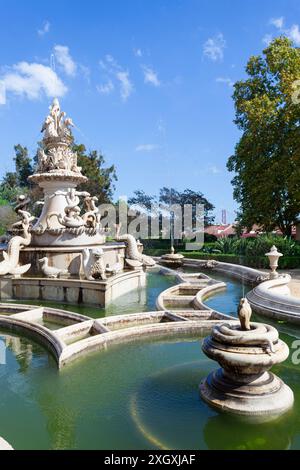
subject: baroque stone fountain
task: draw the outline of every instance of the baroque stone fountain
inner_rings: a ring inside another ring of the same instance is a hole
[[[106,242],[107,230],[101,226],[101,214],[96,197],[85,191],[77,190],[78,185],[87,181],[87,177],[82,174],[81,169],[77,164],[77,156],[72,149],[73,138],[71,132],[73,121],[61,109],[58,100],[54,99],[42,128],[43,135],[42,144],[38,152],[38,166],[36,172],[28,178],[30,183],[38,184],[45,196],[37,204],[43,207],[38,218],[32,216],[29,210],[30,198],[21,195],[15,210],[21,219],[12,226],[11,232],[14,236],[9,241],[7,250],[2,250],[3,259],[0,263],[0,295],[3,301],[11,298],[20,299],[56,300],[97,304],[103,306],[114,297],[145,284],[144,268],[156,264],[151,258],[142,254],[142,245],[137,243],[131,234],[120,234],[120,225],[116,230],[114,241]],[[68,281],[59,279],[71,277]],[[98,285],[95,289],[95,279]]]
[[[251,308],[246,298],[242,298],[238,310],[239,321],[222,324],[214,327],[210,336],[205,339],[202,346],[204,353],[210,358],[217,361],[221,365],[220,369],[214,371],[200,383],[200,393],[203,399],[214,408],[240,415],[246,416],[265,421],[276,417],[287,411],[293,406],[294,398],[292,390],[278,377],[268,370],[273,366],[280,363],[287,359],[289,352],[288,346],[279,338],[277,330],[272,326],[261,323],[250,322]]]

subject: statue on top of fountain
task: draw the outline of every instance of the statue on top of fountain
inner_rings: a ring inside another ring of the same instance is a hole
[[[43,125],[41,132],[44,132],[44,140],[60,137],[63,138],[71,138],[71,134],[70,127],[75,127],[71,118],[66,118],[66,113],[60,110],[60,106],[59,102],[57,98],[55,98],[52,103],[50,107],[50,112],[46,118]]]
[[[41,147],[38,152],[38,172],[41,173],[47,172],[66,171],[79,174],[81,173],[81,168],[77,166],[77,156],[70,147],[72,139],[71,127],[74,127],[72,119],[66,116],[65,112],[61,111],[59,102],[57,98],[55,98],[50,107],[50,111],[44,122],[41,130],[44,134]]]

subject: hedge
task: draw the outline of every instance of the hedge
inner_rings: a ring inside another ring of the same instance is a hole
[[[259,269],[262,268],[269,268],[269,261],[267,257],[252,257],[240,256],[232,254],[207,254],[199,252],[181,252],[186,258],[207,260],[214,259],[218,261],[225,262],[247,266]],[[300,257],[296,256],[283,256],[279,261],[279,269],[293,269],[300,268]]]

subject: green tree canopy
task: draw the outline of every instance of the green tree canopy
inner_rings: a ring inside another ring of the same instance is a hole
[[[28,154],[28,149],[19,144],[14,146],[15,154],[14,158],[16,173],[17,185],[21,187],[28,187],[28,177],[33,174],[33,170],[32,163],[31,159]]]
[[[229,159],[227,165],[229,171],[236,172],[232,182],[234,190],[234,197],[240,205],[238,216],[239,223],[249,228],[255,223],[259,224],[267,231],[279,227],[285,235],[290,235],[292,227],[300,211],[300,101],[297,96],[297,87],[300,77],[300,49],[293,46],[291,41],[285,37],[276,38],[264,51],[262,55],[251,57],[246,67],[247,79],[236,82],[233,96],[236,112],[235,123],[241,131],[242,135],[235,148],[235,153]]]
[[[128,206],[132,205],[143,206],[149,211],[150,211],[152,205],[156,204],[157,203],[157,199],[156,197],[151,195],[147,195],[143,190],[135,190],[132,197],[128,199]]]
[[[204,221],[205,225],[211,225],[213,222],[215,217],[211,213],[214,209],[213,204],[204,196],[202,192],[198,191],[198,192],[188,189],[181,192],[173,188],[164,187],[160,189],[159,198],[159,202],[166,205],[170,205],[177,204],[183,206],[188,204],[193,206],[192,212],[193,220],[195,223],[196,213],[196,205],[204,205]]]
[[[80,189],[85,190],[98,197],[100,203],[111,201],[114,189],[114,182],[117,179],[114,165],[107,167],[105,165],[105,159],[100,153],[94,150],[87,153],[85,146],[81,144],[74,144],[73,149],[78,155],[78,165],[82,167],[82,173],[89,178],[88,183],[81,185]],[[19,144],[14,147],[15,151],[14,161],[15,163],[15,171],[8,172],[4,175],[0,184],[0,198],[13,204],[19,194],[30,192],[31,199],[34,202],[42,197],[41,189],[36,185],[29,185],[28,178],[34,171],[33,167],[38,163],[36,154],[32,160],[28,154],[28,149]]]
[[[111,201],[115,187],[114,182],[117,181],[115,166],[113,165],[105,168],[105,160],[102,154],[95,150],[88,152],[83,144],[78,145],[74,144],[73,151],[77,153],[78,159],[78,166],[82,168],[82,174],[88,177],[88,182],[81,184],[78,188],[83,191],[87,191],[93,195],[98,197],[98,202],[99,204],[111,202]]]
[[[149,212],[151,208],[151,205],[159,203],[164,206],[178,205],[182,207],[186,204],[189,204],[193,206],[192,211],[193,224],[196,222],[196,205],[204,204],[204,221],[206,225],[213,223],[214,217],[210,212],[214,210],[214,206],[205,197],[202,192],[197,192],[187,189],[181,192],[173,188],[164,187],[159,190],[159,197],[148,195],[142,190],[138,190],[134,191],[134,195],[128,199],[128,205],[144,206]],[[156,215],[155,205],[153,209]]]

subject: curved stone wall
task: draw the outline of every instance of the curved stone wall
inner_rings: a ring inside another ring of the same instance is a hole
[[[288,286],[291,280],[291,276],[287,275],[283,275],[278,278],[264,282],[258,285],[252,290],[246,296],[254,311],[265,316],[279,320],[287,321],[294,324],[300,325],[300,299],[291,296]]]

